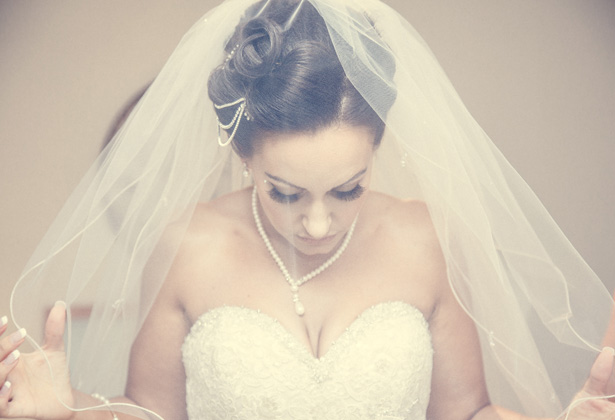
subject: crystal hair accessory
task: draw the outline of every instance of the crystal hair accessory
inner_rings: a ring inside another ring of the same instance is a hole
[[[239,47],[239,44],[236,44],[231,51],[227,56],[223,64],[222,68],[225,68],[228,63],[233,57],[236,51]]]
[[[297,280],[292,278],[285,265],[273,247],[264,229],[258,212],[257,199],[257,188],[254,187],[252,195],[252,209],[255,222],[258,231],[267,249],[279,268],[286,280],[290,286],[293,297],[292,297],[297,315],[303,316],[305,312],[305,307],[299,299],[298,292],[299,287],[316,276],[321,273],[335,262],[347,248],[354,231],[358,217],[355,218],[342,243],[335,253],[319,267]]]
[[[218,130],[218,142],[220,146],[224,147],[231,143],[237,131],[240,121],[244,115],[249,122],[252,119],[245,109],[246,107],[246,98],[241,98],[229,103],[220,105],[214,104],[215,109],[223,109],[238,105],[239,105],[231,121],[227,124],[222,124],[217,116],[216,118]],[[227,140],[224,143],[221,139],[221,129],[227,130],[231,128],[232,126],[233,129]]]
[[[246,98],[241,98],[237,100],[226,104],[219,105],[215,104],[214,105],[216,109],[222,109],[233,106],[239,105],[235,114],[231,121],[227,124],[222,124],[217,117],[218,135],[218,142],[220,146],[224,147],[231,143],[235,135],[242,117],[245,115],[247,121],[251,121],[251,117],[246,110]],[[300,11],[305,0],[301,0],[283,27],[283,31],[286,32],[291,27]],[[222,67],[225,68],[232,59],[240,45],[237,43],[226,57]],[[221,141],[221,129],[227,130],[231,128],[232,126],[234,128],[226,141]],[[269,4],[271,0],[265,1],[265,3],[255,16],[256,17],[262,14]],[[275,67],[277,67],[281,64],[277,61]]]

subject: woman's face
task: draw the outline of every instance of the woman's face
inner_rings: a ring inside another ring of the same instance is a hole
[[[258,195],[263,223],[272,240],[276,239],[290,244],[304,255],[327,254],[335,250],[358,214],[365,199],[370,180],[374,152],[372,131],[365,127],[340,124],[312,133],[302,133],[274,134],[264,140],[260,148],[246,163],[252,172]]]

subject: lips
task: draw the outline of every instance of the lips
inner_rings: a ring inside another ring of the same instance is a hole
[[[337,235],[333,234],[322,238],[318,238],[318,239],[308,237],[298,236],[299,240],[304,243],[313,246],[319,246],[328,245],[332,243],[335,239]]]

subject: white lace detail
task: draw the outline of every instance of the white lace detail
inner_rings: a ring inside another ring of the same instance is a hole
[[[272,317],[251,309],[231,306],[220,307],[203,314],[193,326],[183,345],[183,360],[187,376],[187,405],[189,418],[195,420],[232,419],[236,420],[271,419],[300,419],[337,420],[344,419],[389,420],[401,419],[424,420],[429,399],[433,353],[428,325],[421,312],[412,306],[401,302],[389,302],[376,305],[366,310],[351,324],[322,357],[316,358],[300,342]]]

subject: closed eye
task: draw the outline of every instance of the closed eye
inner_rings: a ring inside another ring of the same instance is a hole
[[[330,193],[336,199],[344,201],[352,201],[359,198],[365,192],[365,188],[358,183],[355,187],[350,190],[345,191],[335,190],[331,190]],[[285,194],[279,191],[276,187],[272,186],[268,193],[271,199],[279,203],[286,204],[291,204],[296,202],[303,196],[303,192],[291,194]]]
[[[351,201],[359,198],[364,192],[365,188],[358,183],[353,189],[346,191],[332,190],[331,193],[334,197],[340,200],[347,201]]]
[[[297,201],[301,198],[301,193],[289,194],[285,194],[281,193],[278,189],[272,186],[268,193],[271,199],[277,202],[284,204],[289,204],[293,203]]]

